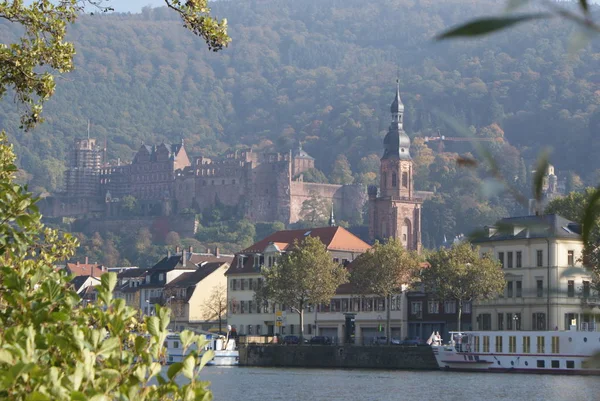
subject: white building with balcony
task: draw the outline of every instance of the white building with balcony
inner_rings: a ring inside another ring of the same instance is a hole
[[[492,300],[476,302],[473,306],[473,328],[480,330],[567,330],[573,322],[581,329],[594,329],[597,318],[582,306],[585,299],[595,296],[590,291],[591,276],[582,266],[581,259],[583,248],[580,225],[557,215],[542,215],[501,219],[494,227],[486,227],[486,235],[472,242],[480,247],[481,253],[492,253],[501,263],[506,277],[506,287],[502,296]]]

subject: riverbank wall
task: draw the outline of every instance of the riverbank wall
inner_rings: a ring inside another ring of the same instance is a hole
[[[316,368],[351,368],[429,370],[439,370],[431,347],[401,346],[359,346],[305,345],[281,345],[249,344],[239,346],[239,365],[244,366]]]

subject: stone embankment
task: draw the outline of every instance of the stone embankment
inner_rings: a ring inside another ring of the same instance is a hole
[[[309,345],[283,345],[250,344],[239,346],[239,365],[245,366],[282,367],[347,368],[396,369],[425,370],[435,370],[439,369],[432,351],[431,347],[421,346],[355,346]]]

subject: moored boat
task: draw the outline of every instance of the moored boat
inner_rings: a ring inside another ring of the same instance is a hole
[[[541,373],[570,374],[600,374],[600,369],[591,365],[587,360],[593,355],[600,352],[600,332],[569,330],[571,331],[485,331],[451,332],[452,340],[448,345],[433,344],[432,348],[439,367],[446,370],[469,371],[508,372]]]
[[[208,333],[205,337],[210,341],[203,351],[211,350],[215,353],[213,359],[207,363],[207,365],[218,366],[233,366],[238,364],[239,358],[239,352],[236,348],[236,341],[228,336],[215,335]],[[194,343],[189,348],[184,351],[181,347],[181,343],[179,334],[169,334],[166,339],[167,357],[167,364],[183,361],[190,352],[197,349]]]

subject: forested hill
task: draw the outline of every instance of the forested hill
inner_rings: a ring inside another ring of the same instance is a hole
[[[573,26],[558,20],[529,24],[480,40],[434,42],[433,35],[473,16],[499,11],[504,2],[488,0],[413,1],[409,0],[235,0],[213,3],[214,14],[228,19],[233,42],[229,48],[216,54],[207,51],[203,42],[181,28],[179,19],[165,8],[145,9],[142,13],[84,16],[70,31],[77,48],[76,71],[57,80],[57,92],[45,109],[46,124],[29,133],[19,132],[17,108],[8,100],[0,104],[0,126],[10,132],[22,167],[30,173],[31,186],[52,190],[61,183],[61,167],[74,138],[86,135],[87,120],[91,119],[91,136],[107,141],[109,158],[128,160],[141,142],[176,141],[183,137],[192,154],[217,154],[232,146],[251,146],[286,151],[300,140],[326,175],[331,171],[333,156],[344,153],[359,181],[370,182],[377,168],[382,136],[390,121],[389,110],[398,73],[406,112],[406,129],[413,138],[438,133],[456,136],[434,111],[440,109],[470,127],[476,135],[504,137],[506,141],[499,150],[509,175],[531,163],[543,144],[554,148],[552,162],[560,172],[572,170],[587,180],[595,180],[600,141],[594,140],[600,126],[599,41],[570,58],[566,49]],[[441,155],[416,149],[417,161],[422,163],[417,185],[423,189],[451,187],[447,165],[435,166]],[[2,41],[10,39],[12,31],[0,24]]]

